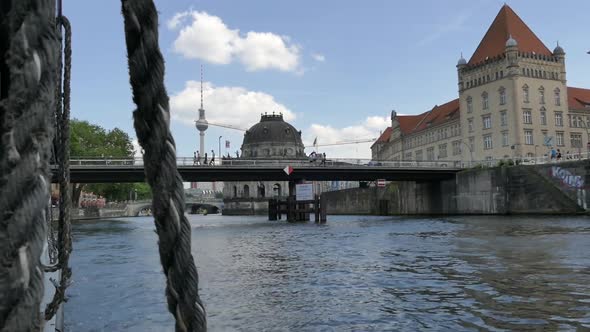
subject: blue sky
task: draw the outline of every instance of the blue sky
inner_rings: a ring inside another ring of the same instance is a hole
[[[171,98],[172,126],[179,156],[190,156],[198,147],[198,134],[191,121],[197,117],[200,65],[205,66],[205,107],[209,120],[246,128],[258,121],[260,112],[283,111],[290,122],[303,132],[304,143],[311,143],[316,136],[319,144],[374,137],[386,126],[389,112],[394,109],[403,114],[417,114],[457,97],[456,63],[461,52],[469,58],[504,2],[495,0],[417,1],[295,1],[157,0],[156,4],[160,13],[160,45],[166,61],[166,85]],[[134,136],[132,124],[132,104],[126,64],[124,37],[119,1],[64,0],[64,14],[71,19],[73,31],[72,116],[110,128],[119,127]],[[590,87],[590,63],[587,16],[590,11],[590,1],[520,1],[507,2],[551,50],[558,39],[567,54],[568,86]],[[207,132],[207,150],[218,149],[218,136],[231,140],[231,154],[241,145],[242,133],[235,130],[211,127]],[[330,156],[370,157],[369,143],[324,149]]]

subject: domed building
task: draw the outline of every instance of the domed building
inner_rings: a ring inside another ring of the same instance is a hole
[[[301,132],[283,119],[283,114],[262,114],[260,121],[245,132],[241,150],[240,160],[254,160],[258,163],[266,160],[270,161],[281,160],[291,160],[295,161],[307,159],[301,137]],[[268,208],[268,200],[273,197],[286,197],[288,193],[288,181],[262,181],[256,182],[250,181],[242,182],[225,182],[223,191],[224,197],[223,215],[244,215],[267,214]]]

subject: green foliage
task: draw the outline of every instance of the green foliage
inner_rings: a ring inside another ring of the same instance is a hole
[[[70,141],[70,154],[72,157],[99,158],[103,157],[122,158],[134,156],[133,146],[129,135],[119,128],[115,128],[109,131],[97,125],[75,119],[72,119],[70,123],[71,132]],[[109,201],[122,201],[135,198],[135,190],[137,190],[137,199],[147,199],[151,198],[151,191],[148,185],[144,183],[117,183],[113,184],[88,184],[81,188],[77,188],[78,194],[82,190],[104,197]],[[73,197],[75,203],[79,197]]]
[[[223,193],[221,192],[216,192],[214,197],[217,199],[222,199],[223,197]]]
[[[118,128],[108,131],[98,125],[90,124],[89,122],[72,119],[70,123],[71,132],[70,139],[70,156],[75,157],[133,157],[134,154],[132,142],[128,134]]]

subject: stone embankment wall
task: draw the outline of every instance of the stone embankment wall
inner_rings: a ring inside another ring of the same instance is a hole
[[[390,183],[386,188],[356,188],[339,191],[324,193],[328,203],[327,210],[329,214],[364,214],[377,215],[416,214],[483,214],[578,213],[587,211],[590,206],[590,196],[588,183],[590,183],[590,160],[546,165],[498,167],[468,170],[458,173],[454,180],[435,182],[400,182]]]

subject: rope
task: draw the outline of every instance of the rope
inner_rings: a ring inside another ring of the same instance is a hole
[[[41,330],[42,322],[39,308],[43,293],[43,274],[40,261],[45,237],[45,208],[49,198],[49,161],[53,131],[51,111],[54,106],[56,72],[54,67],[57,45],[53,19],[55,9],[53,1],[31,0],[3,0],[0,9],[0,75],[1,82],[0,111],[0,322],[0,332]]]
[[[169,99],[164,84],[164,62],[158,44],[158,18],[155,6],[152,0],[122,0],[122,10],[124,21],[129,70],[134,102],[138,107],[134,112],[134,124],[139,142],[145,152],[143,156],[146,178],[153,192],[153,205],[156,229],[159,239],[160,258],[167,281],[166,292],[169,310],[176,319],[176,331],[206,331],[206,314],[198,293],[198,273],[191,252],[191,227],[184,213],[184,194],[182,180],[177,170],[175,145],[170,129]]]
[[[59,247],[58,256],[58,264],[50,267],[45,267],[45,272],[60,270],[60,283],[53,282],[56,289],[51,302],[47,306],[45,310],[45,320],[51,319],[57,311],[61,303],[66,301],[65,294],[66,289],[69,285],[71,276],[71,269],[68,265],[69,260],[69,256],[72,250],[70,210],[71,210],[71,192],[69,188],[69,162],[70,156],[69,149],[70,131],[69,127],[70,113],[70,92],[71,64],[71,27],[68,19],[64,16],[59,16],[56,21],[60,35],[62,26],[65,34],[64,58],[65,62],[63,70],[63,95],[62,93],[61,76],[58,80],[56,92],[56,115],[58,143],[57,155],[57,159],[59,166],[59,182],[60,190],[58,236],[58,243]],[[60,75],[62,70],[61,63],[61,46],[58,61],[59,59],[57,68]],[[63,40],[63,36],[59,37]]]

